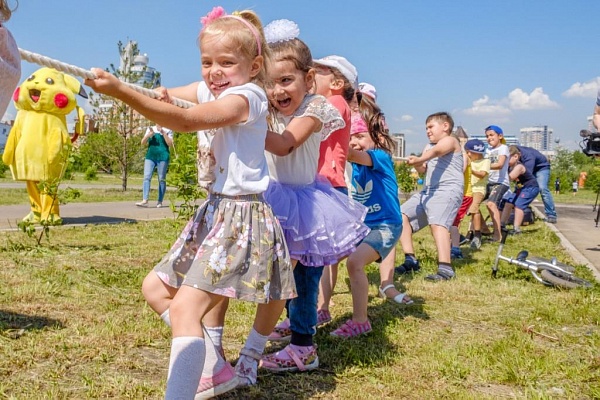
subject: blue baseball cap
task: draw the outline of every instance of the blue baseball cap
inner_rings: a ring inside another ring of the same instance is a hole
[[[503,131],[499,126],[493,125],[489,125],[491,126],[486,127],[484,131],[485,132],[489,131],[487,130],[491,130],[493,131],[497,134],[502,136],[500,140],[500,141],[502,144],[506,144],[506,139],[504,138]]]
[[[485,145],[481,140],[477,139],[471,139],[466,142],[464,146],[465,150],[468,151],[475,153],[483,154],[485,151]]]
[[[499,126],[493,125],[489,125],[491,126],[486,127],[484,131],[484,132],[489,130],[493,130],[495,132],[500,135],[503,135],[503,131]]]

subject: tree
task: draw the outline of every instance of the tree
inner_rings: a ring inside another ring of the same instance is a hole
[[[122,101],[103,95],[90,93],[90,103],[95,107],[96,113],[95,118],[98,123],[98,132],[89,134],[80,148],[81,161],[84,168],[94,166],[110,173],[117,171],[121,174],[122,190],[126,192],[129,173],[133,170],[138,169],[143,158],[143,152],[139,136],[151,122],[143,117]],[[160,81],[160,74],[152,72],[152,79],[146,79],[146,66],[140,67],[134,63],[139,53],[136,41],[129,41],[125,46],[119,40],[118,45],[120,57],[120,64],[117,69],[112,63],[109,70],[123,82],[141,84],[147,88],[155,87]]]
[[[573,152],[567,149],[561,147],[556,150],[556,155],[552,161],[551,168],[552,173],[554,178],[558,177],[563,184],[568,184],[573,181],[577,177],[578,173],[574,163],[574,159]]]

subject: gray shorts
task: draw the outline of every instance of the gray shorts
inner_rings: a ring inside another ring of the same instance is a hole
[[[408,219],[414,233],[429,225],[438,225],[443,226],[449,229],[452,225],[462,202],[462,192],[457,190],[457,194],[448,192],[429,194],[418,193],[409,198],[406,202],[401,205],[401,211]]]
[[[378,225],[370,226],[371,230],[369,233],[361,242],[367,244],[380,254],[380,258],[376,262],[380,263],[394,248],[400,237],[402,230],[402,224],[380,224]]]

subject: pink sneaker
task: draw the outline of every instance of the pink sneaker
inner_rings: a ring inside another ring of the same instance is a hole
[[[225,366],[216,374],[210,377],[202,377],[201,379],[196,393],[195,400],[212,398],[216,396],[236,388],[238,384],[238,378],[233,368],[229,363],[225,363]]]
[[[266,355],[261,359],[260,367],[275,372],[282,372],[305,371],[314,369],[319,366],[318,356],[316,350],[316,346],[298,346],[290,344],[278,352]]]
[[[331,337],[332,336],[348,339],[371,332],[372,328],[369,320],[363,323],[358,323],[350,319],[343,324],[338,328],[330,333]]]
[[[317,322],[316,326],[318,327],[319,326],[327,323],[331,321],[332,319],[331,315],[329,311],[330,310],[318,310],[317,313]]]
[[[276,325],[272,333],[268,337],[268,341],[279,342],[289,342],[291,339],[291,335],[292,333],[290,327],[290,322],[288,318],[286,318],[280,323]]]

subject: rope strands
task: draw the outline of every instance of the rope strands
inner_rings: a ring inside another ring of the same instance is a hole
[[[70,64],[35,53],[19,48],[19,51],[22,59],[26,61],[55,69],[66,73],[88,79],[97,79],[96,75],[90,71]],[[159,95],[155,91],[125,82],[122,82],[126,85],[137,92],[157,100]],[[195,104],[191,102],[173,97],[171,97],[171,103],[181,108],[192,108]]]

